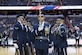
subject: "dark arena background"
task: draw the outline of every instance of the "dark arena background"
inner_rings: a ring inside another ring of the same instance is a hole
[[[56,23],[56,21],[58,18],[59,17],[64,17],[64,20],[66,25],[66,29],[68,32],[67,42],[68,44],[67,51],[67,55],[82,55],[82,0],[0,0],[0,55],[18,55],[20,54],[16,54],[18,49],[16,48],[18,47],[14,46],[13,39],[13,30],[14,30],[13,28],[17,21],[17,17],[16,19],[17,15],[23,14],[21,15],[25,16],[25,20],[30,22],[32,25],[32,26],[36,24],[38,21],[38,16],[40,13],[41,11],[41,14],[44,14],[45,19],[46,17],[45,21],[51,24]],[[79,41],[78,45],[77,47],[76,38],[74,35],[74,30],[77,30],[78,31]],[[53,50],[54,49],[53,46],[52,47],[47,50],[49,50],[48,53],[50,55],[55,55]],[[33,50],[31,51],[34,51],[34,55],[36,55],[36,51],[33,45]],[[4,33],[8,33],[9,35],[6,37],[5,38]],[[29,54],[29,55],[33,55],[33,54]],[[28,50],[27,52],[29,52]]]

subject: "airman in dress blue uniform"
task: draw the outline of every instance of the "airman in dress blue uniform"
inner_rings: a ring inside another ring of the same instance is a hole
[[[28,32],[27,34],[28,30],[28,26],[27,29],[22,22],[23,22],[24,16],[22,15],[18,15],[17,18],[17,22],[14,27],[13,36],[13,42],[16,43],[17,43],[19,51],[19,55],[22,55],[24,50],[24,55],[27,55],[26,47],[26,43],[30,42],[28,40],[28,34],[27,36]],[[21,48],[24,47],[24,49]]]
[[[40,14],[38,18],[39,22],[38,23],[34,25],[34,35],[35,37],[34,44],[36,52],[36,55],[48,55],[49,41],[49,35],[48,37],[49,33],[49,24],[43,20],[45,20],[43,13],[42,15],[41,13],[41,16]]]
[[[51,35],[53,36],[54,48],[56,49],[57,55],[67,55],[66,47],[68,46],[66,39],[67,37],[65,26],[63,18],[59,17],[58,18],[56,22],[56,23],[58,27],[55,28],[54,32],[51,32],[54,34],[55,31],[55,35]]]

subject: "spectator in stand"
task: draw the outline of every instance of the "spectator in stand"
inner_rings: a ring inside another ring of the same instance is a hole
[[[22,1],[21,0],[17,0],[17,6],[23,5]]]
[[[72,29],[68,27],[68,38],[71,38],[72,36]]]
[[[32,4],[32,0],[28,0],[27,2],[27,6],[31,6]]]
[[[5,47],[5,42],[7,42],[7,48],[8,46],[8,38],[10,34],[9,29],[11,27],[7,27],[5,31],[4,31],[2,35],[4,40],[3,41],[3,47]]]

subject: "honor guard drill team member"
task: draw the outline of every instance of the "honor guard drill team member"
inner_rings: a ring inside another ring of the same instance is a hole
[[[48,37],[49,33],[49,25],[46,21],[45,23],[45,18],[43,14],[40,14],[38,17],[39,22],[38,23],[34,25],[34,29],[35,39],[34,43],[36,52],[36,55],[48,55],[49,41],[49,35]]]
[[[68,45],[66,39],[67,37],[66,30],[64,22],[64,18],[60,17],[59,16],[56,22],[56,23],[58,27],[54,29],[56,30],[54,31],[55,33],[54,37],[56,38],[52,38],[55,40],[53,40],[54,44],[54,47],[57,51],[56,50],[57,54],[58,55],[67,55],[67,49],[66,49]]]
[[[28,28],[25,27],[25,24],[24,26],[22,22],[24,21],[24,16],[22,15],[18,15],[17,18],[17,22],[14,27],[13,36],[13,42],[16,43],[17,43],[19,51],[19,55],[22,55],[24,51],[24,55],[28,55],[25,53],[27,52],[26,49],[26,44],[28,41],[27,36],[28,38],[27,34]],[[23,49],[21,48],[24,47]]]

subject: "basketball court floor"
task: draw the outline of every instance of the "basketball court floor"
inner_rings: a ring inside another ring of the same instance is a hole
[[[0,46],[0,55],[15,55],[15,48],[14,47],[10,47],[6,48],[8,47],[2,48],[4,47]],[[82,55],[82,47],[77,48],[73,47],[68,47],[67,49],[68,55]]]
[[[79,48],[75,48],[75,46],[69,46],[67,49],[68,55],[82,55],[82,39],[80,39],[80,45],[81,45]],[[0,46],[0,55],[15,55],[15,48],[12,46],[13,47],[9,46],[7,49],[7,47],[3,48],[4,47]],[[75,39],[68,39],[67,41],[69,45],[75,45]],[[13,45],[12,40],[8,40],[9,44],[11,44],[12,45],[12,43]]]

